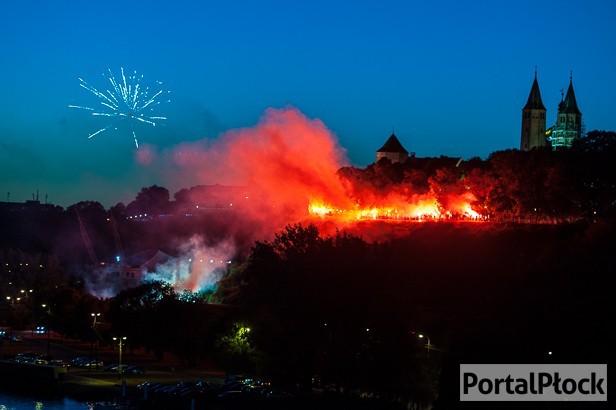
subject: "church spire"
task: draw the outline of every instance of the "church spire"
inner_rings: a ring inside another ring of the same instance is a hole
[[[552,128],[552,132],[550,138],[550,142],[553,149],[569,148],[573,145],[573,141],[582,137],[582,114],[578,107],[572,82],[572,72],[570,72],[570,82],[566,93],[558,105],[557,123]]]
[[[539,88],[537,76],[537,68],[535,67],[534,79],[532,85],[526,105],[522,108],[522,127],[520,149],[526,151],[546,145],[545,125],[546,121],[545,118],[546,110],[543,104]]]
[[[537,70],[535,66],[535,72],[534,79],[528,99],[526,104],[523,109],[541,109],[545,110],[545,106],[543,105],[538,83],[537,76]]]
[[[581,113],[578,107],[573,87],[572,80],[572,70],[570,76],[570,83],[565,97],[562,103],[561,112],[569,114],[581,114]]]

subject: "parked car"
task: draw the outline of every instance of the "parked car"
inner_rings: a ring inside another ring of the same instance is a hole
[[[221,401],[233,403],[239,402],[246,401],[248,397],[240,391],[238,390],[230,390],[228,391],[224,391],[217,395],[217,399]]]
[[[79,356],[71,360],[71,362],[74,366],[79,367],[83,367],[83,364],[89,361],[90,359],[85,357]]]
[[[101,369],[105,368],[104,367],[104,363],[103,362],[99,360],[99,361],[92,359],[94,360],[88,360],[81,363],[81,367],[89,368],[93,368],[97,367]]]
[[[136,387],[140,390],[148,389],[148,391],[151,391],[156,388],[160,386],[162,386],[162,384],[158,382],[153,382],[147,381],[142,383],[141,383]]]
[[[56,359],[54,360],[50,360],[48,363],[48,365],[60,367],[64,367],[69,368],[71,367],[71,364],[62,360]]]
[[[269,400],[288,400],[293,399],[293,395],[292,394],[282,390],[278,389],[274,389],[267,392],[266,397]]]
[[[42,361],[46,362],[43,364],[47,364],[49,361],[53,360],[53,357],[49,354],[41,354],[37,356],[36,357],[37,361]]]
[[[121,371],[125,374],[134,375],[140,375],[144,373],[145,372],[143,368],[139,366],[129,366],[125,368]]]
[[[16,355],[13,360],[17,362],[24,363],[35,363],[36,361],[36,357],[39,356],[35,353],[30,351],[25,351],[27,352],[23,352]]]
[[[117,363],[113,364],[111,364],[104,367],[103,369],[106,371],[117,373],[118,373],[118,369],[120,365]],[[121,368],[122,373],[126,368],[131,367],[131,366],[127,364],[123,364],[122,363]]]

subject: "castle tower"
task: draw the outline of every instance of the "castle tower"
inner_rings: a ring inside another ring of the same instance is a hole
[[[557,122],[552,128],[552,132],[549,139],[554,150],[565,147],[570,148],[575,140],[581,137],[582,133],[582,114],[579,109],[577,103],[572,83],[572,73],[570,76],[570,83],[565,97],[563,98],[561,94],[561,101],[558,106]]]
[[[402,145],[393,132],[389,138],[385,143],[376,153],[376,162],[383,158],[387,158],[393,163],[399,162],[400,163],[404,163],[408,157],[408,152]]]
[[[535,76],[527,102],[522,111],[522,126],[520,150],[527,151],[537,147],[541,147],[546,145],[546,137],[545,133],[546,119],[546,109],[542,102],[540,91],[539,89],[536,69]]]

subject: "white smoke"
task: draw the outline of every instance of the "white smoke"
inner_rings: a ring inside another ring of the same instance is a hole
[[[159,280],[173,285],[179,291],[188,290],[192,292],[213,289],[224,273],[229,267],[236,248],[233,242],[229,240],[219,242],[214,246],[206,246],[201,236],[194,235],[180,247],[180,256],[170,258],[165,262],[157,265],[154,272],[143,271],[142,280]]]

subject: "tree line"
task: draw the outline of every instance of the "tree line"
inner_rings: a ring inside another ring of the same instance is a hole
[[[388,159],[384,159],[363,169],[352,167],[341,168],[338,175],[349,183],[351,196],[361,205],[370,204],[374,196],[385,198],[392,193],[405,197],[412,203],[414,195],[433,194],[443,207],[452,195],[460,195],[466,192],[472,193],[475,200],[472,204],[474,210],[494,221],[557,222],[614,217],[616,194],[616,178],[611,170],[612,165],[616,159],[616,131],[591,131],[583,138],[577,140],[571,149],[552,150],[548,147],[526,152],[512,149],[494,152],[485,160],[475,158],[465,161],[454,158],[409,158],[403,163],[391,163]]]

